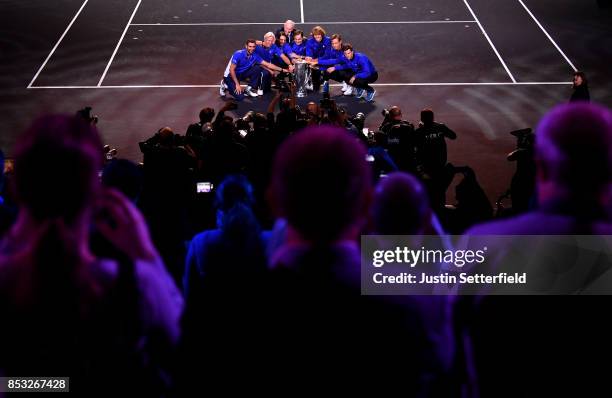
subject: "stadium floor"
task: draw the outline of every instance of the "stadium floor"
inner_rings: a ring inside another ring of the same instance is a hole
[[[612,8],[600,8],[595,0],[286,0],[232,1],[210,0],[86,0],[28,1],[0,0],[0,130],[0,146],[9,156],[17,134],[27,126],[31,118],[45,112],[73,112],[88,104],[100,118],[99,126],[106,143],[117,148],[121,157],[141,161],[137,143],[167,125],[182,134],[203,106],[221,107],[217,85],[232,52],[242,47],[246,37],[262,38],[265,32],[279,27],[286,18],[295,20],[298,28],[307,31],[319,23],[331,34],[338,33],[371,58],[379,71],[376,101],[371,104],[340,96],[339,87],[331,88],[338,102],[352,113],[363,112],[367,114],[366,127],[375,128],[382,122],[381,109],[399,104],[407,120],[417,122],[420,109],[430,106],[436,113],[436,118],[458,132],[458,139],[449,143],[449,162],[471,166],[492,201],[508,188],[514,165],[504,159],[516,144],[509,131],[534,126],[547,109],[570,98],[573,68],[584,70],[589,78],[592,99],[612,107]],[[272,96],[243,101],[235,114],[240,116],[251,109],[265,111]],[[299,101],[319,100],[316,93]]]

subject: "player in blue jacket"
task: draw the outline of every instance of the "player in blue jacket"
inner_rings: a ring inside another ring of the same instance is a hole
[[[236,100],[240,101],[244,99],[245,95],[253,97],[259,96],[255,91],[260,87],[263,71],[262,66],[271,70],[282,72],[288,72],[288,70],[284,69],[262,59],[259,55],[255,54],[256,42],[254,39],[248,39],[245,44],[245,49],[236,51],[232,56],[225,70],[223,80],[221,81],[220,92],[221,97],[225,95],[225,90],[229,90]],[[244,90],[240,84],[240,80],[248,80],[249,84]]]
[[[286,68],[292,71],[293,67],[290,60],[283,52],[282,48],[281,48],[275,44],[275,36],[273,32],[269,32],[264,35],[264,40],[261,42],[256,42],[257,46],[255,52],[261,59],[284,69]],[[269,92],[271,88],[273,70],[264,66],[262,70],[261,80],[257,94],[262,96],[265,92]],[[284,65],[280,63],[281,61]]]
[[[297,58],[302,60],[306,55],[306,42],[304,39],[304,33],[300,30],[296,30],[294,34],[294,39],[293,43],[287,43],[283,48],[284,53],[292,60]]]
[[[330,38],[326,36],[325,30],[320,26],[315,26],[311,32],[312,37],[307,40],[306,47],[306,61],[310,63],[314,60],[318,59],[324,56],[328,48],[331,48],[331,42]],[[315,92],[318,91],[321,84],[321,71],[318,69],[313,69],[312,72],[313,87]]]
[[[357,89],[357,98],[363,97],[365,93],[365,98],[368,102],[372,102],[376,93],[376,90],[368,84],[375,82],[378,78],[378,74],[371,60],[364,54],[358,52],[354,52],[352,45],[348,43],[343,46],[344,62],[334,67],[334,70],[349,70],[349,78],[347,83],[353,86]]]
[[[352,95],[352,88],[346,84],[345,80],[348,80],[351,76],[346,76],[349,71],[347,70],[338,70],[334,67],[344,62],[344,57],[342,48],[343,44],[341,35],[337,34],[333,34],[331,37],[331,45],[323,56],[313,61],[315,63],[323,70],[323,93],[329,93],[329,78],[343,83],[342,92],[346,95]]]

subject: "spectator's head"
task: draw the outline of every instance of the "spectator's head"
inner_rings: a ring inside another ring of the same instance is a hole
[[[136,164],[126,159],[115,159],[107,164],[103,169],[102,178],[102,184],[107,187],[115,188],[124,194],[133,202],[137,201],[142,190],[143,184],[143,174],[141,168]]]
[[[421,111],[420,118],[422,123],[426,126],[433,124],[434,120],[434,112],[430,109],[424,109]]]
[[[342,36],[339,34],[334,34],[331,36],[331,40],[332,48],[335,50],[341,50],[342,48]]]
[[[588,81],[585,73],[581,71],[576,71],[573,76],[573,87],[583,86],[588,87]]]
[[[200,122],[203,124],[211,122],[213,120],[215,113],[214,109],[209,107],[205,107],[200,111],[199,116]]]
[[[375,190],[372,211],[372,217],[376,234],[392,235],[412,235],[422,233],[428,226],[431,215],[431,211],[425,189],[417,179],[409,174],[401,172],[395,172],[380,180]]]
[[[216,192],[215,204],[217,209],[217,227],[221,229],[227,236],[243,239],[249,237],[256,239],[255,235],[259,234],[259,225],[252,211],[252,207],[254,202],[253,188],[247,178],[242,175],[237,174],[227,176],[222,182]]]
[[[541,201],[563,198],[575,201],[590,201],[594,203],[602,202],[602,195],[609,194],[612,177],[612,113],[609,109],[599,105],[583,103],[557,106],[540,121],[536,137],[536,151],[538,194]]]
[[[295,26],[295,22],[292,20],[286,20],[283,26],[283,31],[287,34],[289,34],[294,30]]]
[[[228,211],[237,204],[243,204],[251,207],[254,202],[253,189],[247,178],[239,174],[227,176],[222,182],[216,192],[215,202],[217,209],[226,212]]]
[[[326,31],[320,26],[316,26],[312,29],[311,33],[313,37],[317,42],[321,42],[325,36],[326,35]]]
[[[264,35],[263,42],[263,46],[268,48],[272,46],[274,43],[276,39],[275,34],[272,32],[268,32]]]
[[[90,205],[99,187],[98,173],[102,166],[103,158],[102,144],[95,128],[79,117],[63,115],[51,115],[38,118],[20,137],[15,148],[15,170],[14,179],[16,199],[22,208],[38,223],[48,219],[61,219],[69,224],[74,222]]]
[[[308,128],[290,137],[279,149],[275,161],[270,193],[271,204],[278,216],[285,218],[293,230],[303,239],[313,243],[327,244],[344,239],[354,239],[358,234],[358,230],[366,217],[371,193],[371,184],[370,169],[365,160],[366,153],[364,148],[343,129],[327,126]]]

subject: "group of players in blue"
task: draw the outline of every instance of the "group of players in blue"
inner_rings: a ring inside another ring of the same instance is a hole
[[[224,97],[227,90],[239,102],[247,96],[258,97],[271,89],[272,77],[281,74],[293,73],[295,62],[306,62],[311,68],[314,92],[318,92],[321,86],[324,94],[329,92],[329,79],[342,82],[342,93],[347,96],[354,95],[371,103],[376,93],[375,89],[369,85],[378,79],[378,74],[372,62],[366,55],[354,51],[351,44],[344,44],[339,34],[328,36],[321,26],[315,26],[307,40],[302,31],[295,29],[295,23],[289,19],[276,33],[269,32],[264,35],[263,41],[247,39],[244,49],[236,51],[232,56],[226,68],[220,87],[220,95]],[[239,82],[248,81],[247,85],[244,89]]]

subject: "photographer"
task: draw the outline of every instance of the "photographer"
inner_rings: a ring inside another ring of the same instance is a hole
[[[484,191],[477,180],[474,170],[468,166],[456,167],[449,163],[446,168],[449,170],[449,179],[447,182],[447,187],[452,182],[452,178],[458,174],[462,176],[462,179],[455,188],[455,197],[456,201],[454,205],[445,205],[446,210],[442,220],[446,230],[450,233],[455,234],[461,234],[468,228],[476,224],[490,220],[493,215],[493,209]]]
[[[535,197],[536,166],[534,152],[535,135],[530,127],[526,129],[512,131],[511,134],[517,137],[517,148],[507,156],[507,161],[516,161],[516,170],[511,181],[510,194],[512,205],[512,213],[517,214],[528,211],[532,208]]]
[[[191,189],[193,177],[193,172],[196,163],[195,154],[185,146],[185,136],[175,135],[170,127],[163,127],[154,136],[139,144],[143,157],[143,170],[144,178],[142,194],[140,205],[150,227],[153,239],[174,278],[178,282],[182,273],[184,250],[183,242],[188,234],[188,221],[187,212],[192,194]]]
[[[388,152],[400,170],[408,172],[415,173],[416,169],[414,131],[414,126],[409,122],[402,119],[402,110],[397,106],[393,106],[388,109],[383,109],[382,114],[385,118],[378,129],[388,136]]]
[[[296,107],[295,86],[292,82],[288,83],[281,80],[277,82],[277,92],[267,108],[267,116],[269,127],[273,130],[280,140],[298,129],[298,122],[301,118],[300,113]],[[275,118],[274,111],[278,104],[280,111]]]
[[[448,178],[447,171],[445,167],[447,163],[447,152],[446,139],[457,139],[456,133],[443,124],[434,121],[434,112],[430,109],[424,109],[421,113],[421,121],[418,128],[414,131],[415,145],[415,152],[417,164],[417,172],[421,177],[427,187],[432,206],[436,211],[445,205],[445,193],[447,186],[445,182]]]

